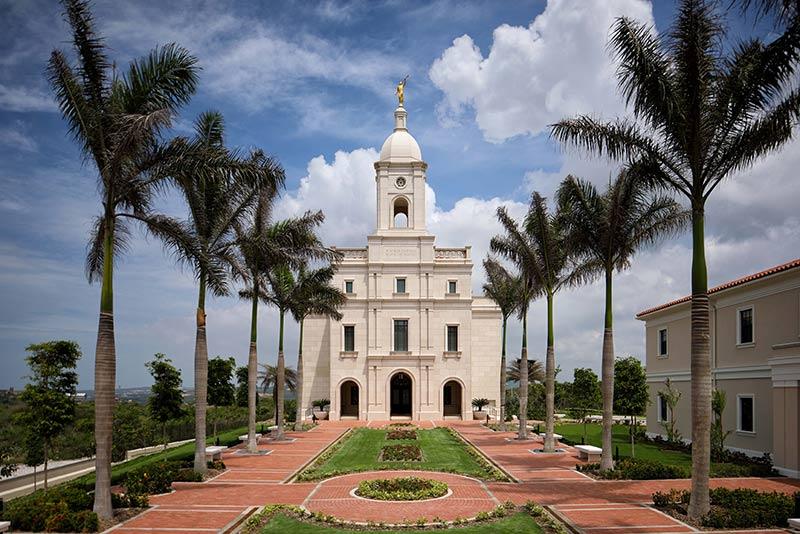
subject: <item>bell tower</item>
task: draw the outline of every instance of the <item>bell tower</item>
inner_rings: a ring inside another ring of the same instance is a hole
[[[426,174],[427,164],[423,161],[419,145],[407,129],[407,112],[402,103],[394,111],[394,130],[385,141],[380,152],[380,158],[374,165],[376,172],[377,211],[376,235],[427,235],[426,222]]]

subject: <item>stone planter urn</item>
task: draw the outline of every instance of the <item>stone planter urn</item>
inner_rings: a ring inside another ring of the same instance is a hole
[[[317,420],[327,420],[329,415],[330,414],[326,411],[316,408],[312,411]]]
[[[487,419],[488,419],[488,412],[475,410],[474,412],[473,410],[473,419],[475,420],[479,420],[483,421]]]

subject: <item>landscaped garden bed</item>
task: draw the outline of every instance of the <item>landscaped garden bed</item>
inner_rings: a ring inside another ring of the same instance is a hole
[[[690,497],[689,490],[674,490],[652,494],[654,505],[661,510],[684,522],[706,529],[722,529],[781,528],[787,526],[789,518],[794,516],[797,499],[800,499],[800,492],[793,496],[779,492],[761,492],[751,489],[735,489],[718,488],[710,490],[711,510],[698,522],[692,522],[687,513]]]
[[[461,519],[448,522],[435,517],[431,518],[420,517],[415,521],[408,521],[400,525],[390,525],[380,522],[369,522],[365,524],[353,524],[341,521],[332,516],[319,513],[314,513],[295,506],[283,505],[270,505],[247,521],[243,529],[244,534],[266,534],[290,532],[294,534],[353,534],[366,531],[380,533],[401,531],[409,533],[446,529],[448,533],[459,534],[510,534],[523,532],[527,534],[567,534],[567,530],[539,506],[529,502],[519,508],[510,502],[499,506],[492,511],[479,513],[473,520]]]
[[[444,482],[412,476],[396,478],[367,480],[360,482],[355,492],[355,496],[371,499],[386,501],[416,501],[436,498],[444,496],[448,493],[448,486]]]
[[[398,444],[394,445],[387,445],[382,447],[379,460],[385,462],[419,462],[423,460],[423,453],[419,446],[410,444]]]
[[[297,476],[296,481],[313,481],[350,473],[377,470],[398,470],[407,469],[446,472],[464,475],[486,480],[510,480],[507,476],[461,439],[456,432],[448,428],[422,429],[416,430],[417,440],[400,440],[390,445],[415,445],[421,450],[422,459],[417,461],[401,460],[393,461],[382,458],[381,449],[387,445],[386,437],[390,429],[359,428],[349,432],[338,442],[328,449]]]
[[[414,430],[396,429],[398,430],[390,430],[387,432],[386,439],[389,440],[417,440],[417,432]]]

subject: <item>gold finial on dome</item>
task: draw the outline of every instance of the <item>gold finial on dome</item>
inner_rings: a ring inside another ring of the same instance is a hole
[[[404,89],[408,79],[410,75],[406,75],[396,86],[396,95],[398,98],[399,105],[403,107],[404,101]]]

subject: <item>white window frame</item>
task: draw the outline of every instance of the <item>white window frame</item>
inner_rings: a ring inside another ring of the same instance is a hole
[[[346,353],[357,353],[356,346],[356,323],[342,323],[342,335],[341,352]],[[346,348],[345,343],[345,333],[346,327],[353,327],[353,350],[349,352]]]
[[[354,279],[345,279],[344,282],[344,293],[347,295],[355,295],[355,290]],[[347,284],[350,283],[353,291],[349,292],[347,290]]]
[[[752,435],[756,434],[757,424],[755,395],[751,393],[744,393],[740,394],[737,394],[736,411],[737,409],[737,433]],[[741,399],[748,398],[752,399],[752,426],[752,430],[743,430],[741,424],[742,420]]]
[[[444,325],[444,343],[443,352],[447,354],[461,354],[461,340],[460,323],[456,322],[451,322]],[[452,327],[450,326],[454,326],[458,329],[457,336],[457,347],[456,351],[452,351],[448,350],[449,344],[448,331],[448,327]]]
[[[394,278],[394,294],[401,295],[408,295],[408,278],[405,276],[398,276]],[[402,292],[398,291],[398,281],[403,279],[404,283],[404,291]]]
[[[458,280],[456,279],[448,279],[447,282],[446,292],[450,295],[457,295],[458,293]],[[450,283],[455,284],[455,291],[450,292]]]
[[[662,395],[658,394],[657,397],[657,421],[666,423],[671,421],[671,415],[669,407],[666,401]],[[664,403],[666,415],[666,419],[662,417],[662,402]]]
[[[395,316],[391,318],[391,327],[390,331],[391,339],[390,352],[411,352],[411,342],[410,338],[411,326],[411,321],[409,316]],[[407,320],[407,351],[395,351],[395,333],[394,322],[398,320]]]
[[[736,309],[736,347],[743,348],[751,347],[755,345],[755,310],[753,305],[746,306],[740,307]],[[751,310],[752,334],[752,341],[743,343],[741,339],[741,312],[747,310]]]
[[[669,338],[668,327],[662,327],[657,329],[657,340],[656,338],[657,349],[656,353],[658,358],[667,358],[669,353]],[[665,332],[667,349],[667,352],[661,354],[661,332]]]

